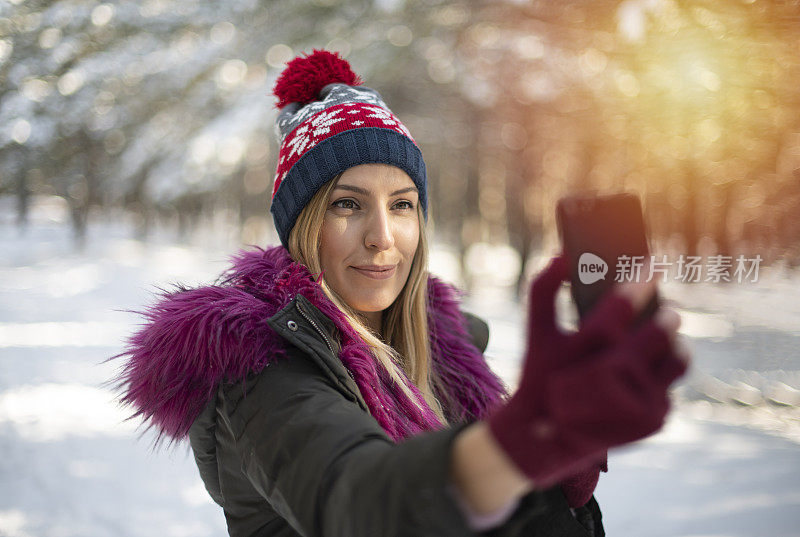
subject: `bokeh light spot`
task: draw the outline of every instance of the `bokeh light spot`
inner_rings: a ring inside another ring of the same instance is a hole
[[[216,44],[221,45],[229,43],[233,38],[236,32],[236,28],[231,22],[223,21],[213,25],[210,31],[210,40]]]
[[[38,40],[39,47],[43,49],[48,49],[52,48],[59,43],[62,37],[62,31],[58,28],[47,28],[40,33]]]
[[[19,119],[13,124],[12,131],[12,138],[19,144],[25,144],[29,138],[31,133],[31,126],[28,121],[23,119]]]
[[[60,93],[65,96],[71,95],[77,91],[83,86],[85,79],[83,73],[78,70],[72,70],[61,76],[57,82],[57,86]]]
[[[406,25],[396,25],[389,29],[387,33],[387,38],[390,43],[395,46],[400,47],[408,46],[413,41],[413,33]]]
[[[91,15],[91,21],[96,26],[104,26],[110,22],[114,15],[114,6],[107,4],[100,4],[93,9]]]
[[[294,54],[291,48],[285,44],[276,44],[269,48],[266,55],[266,61],[269,66],[276,68],[280,68],[290,60],[294,55]]]

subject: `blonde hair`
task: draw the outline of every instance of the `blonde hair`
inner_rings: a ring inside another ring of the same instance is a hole
[[[329,287],[323,275],[320,281],[322,290],[344,315],[349,324],[369,347],[377,361],[382,365],[399,388],[417,406],[422,408],[400,371],[419,389],[425,401],[442,423],[447,423],[441,406],[434,394],[427,317],[428,246],[421,206],[417,203],[417,213],[420,224],[420,236],[407,281],[396,299],[383,313],[380,334],[375,334],[365,323],[360,315]],[[288,249],[293,260],[306,266],[312,274],[319,274],[322,270],[319,253],[320,235],[329,197],[341,174],[339,174],[320,188],[301,212],[289,236]]]

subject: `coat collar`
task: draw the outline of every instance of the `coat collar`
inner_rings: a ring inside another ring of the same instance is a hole
[[[349,399],[355,402],[365,411],[369,409],[356,383],[353,373],[347,369],[338,357],[339,346],[335,334],[336,328],[333,322],[323,314],[303,294],[297,294],[290,302],[267,321],[270,327],[294,347],[305,350],[306,354],[318,365],[322,373]]]
[[[192,289],[182,288],[162,294],[156,303],[142,312],[146,322],[142,328],[130,337],[125,351],[115,357],[125,360],[116,384],[122,392],[121,400],[158,433],[158,439],[180,440],[185,438],[192,423],[215,393],[220,381],[241,381],[249,374],[258,372],[277,357],[286,356],[286,341],[269,322],[300,295],[327,320],[328,326],[338,333],[341,346],[338,357],[360,392],[368,409],[390,438],[399,441],[421,431],[441,428],[441,424],[413,386],[412,391],[420,404],[414,404],[397,389],[360,339],[305,267],[292,261],[286,249],[280,246],[240,252],[232,258],[232,267],[213,285]],[[464,316],[459,309],[460,294],[457,289],[433,276],[428,277],[428,320],[433,374],[436,380],[434,392],[444,408],[448,421],[464,421],[483,417],[506,395],[502,383],[487,365],[481,353],[470,341]]]

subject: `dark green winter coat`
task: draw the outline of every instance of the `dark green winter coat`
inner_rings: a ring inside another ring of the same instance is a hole
[[[448,490],[451,442],[468,423],[414,437],[396,446],[368,413],[353,380],[308,320],[298,312],[298,300],[321,329],[330,331],[332,323],[301,295],[270,320],[270,326],[290,343],[289,358],[277,361],[243,382],[221,386],[216,397],[190,429],[191,444],[204,481],[213,499],[223,507],[231,537],[279,536],[442,536],[473,536]],[[547,492],[529,494],[507,524],[485,535],[565,536],[587,537],[588,533],[572,515],[558,487]],[[488,328],[480,318],[469,316],[472,339],[482,352],[488,340]],[[594,501],[589,504],[599,520],[599,512]],[[286,325],[293,320],[298,328],[293,332]]]
[[[223,508],[230,536],[380,537],[475,536],[452,495],[449,478],[451,445],[456,435],[498,401],[473,392],[487,389],[469,378],[490,374],[482,355],[488,340],[488,325],[473,315],[462,314],[448,289],[435,279],[429,281],[429,322],[435,357],[432,371],[446,381],[436,392],[449,424],[397,440],[379,422],[374,389],[364,384],[360,369],[342,362],[351,349],[340,349],[345,336],[340,326],[320,310],[321,294],[304,283],[309,279],[274,250],[243,254],[223,285],[183,290],[168,296],[148,312],[150,322],[131,339],[123,379],[128,391],[124,400],[163,435],[178,441],[188,436],[203,481],[212,499]],[[603,536],[599,509],[593,498],[573,516],[559,487],[528,494],[505,524],[481,534],[495,537],[527,536],[590,537],[587,527],[595,527],[595,536]],[[441,365],[447,352],[458,354],[455,362]],[[458,325],[445,325],[437,317],[458,318]]]

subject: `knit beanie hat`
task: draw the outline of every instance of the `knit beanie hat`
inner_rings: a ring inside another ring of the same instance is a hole
[[[335,53],[315,49],[312,54],[298,57],[289,62],[277,80],[273,93],[278,99],[279,112],[276,123],[280,145],[277,168],[272,195],[271,213],[282,244],[287,247],[289,235],[301,211],[323,184],[353,166],[368,163],[383,163],[396,166],[408,174],[419,191],[419,201],[427,220],[426,168],[421,152],[407,129],[392,113],[375,90],[360,85],[361,81],[347,62]]]

